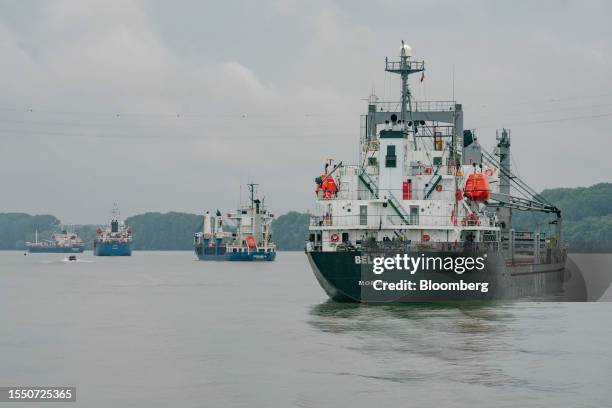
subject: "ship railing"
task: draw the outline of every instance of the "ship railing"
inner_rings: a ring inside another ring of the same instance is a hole
[[[404,211],[402,207],[392,214],[387,214],[382,216],[377,214],[370,214],[364,215],[357,213],[338,215],[324,214],[326,215],[312,215],[310,219],[309,225],[315,227],[324,227],[328,226],[343,227],[351,227],[360,226],[368,228],[374,227],[378,228],[383,227],[387,228],[396,226],[409,225],[430,225],[429,220],[433,220],[433,225],[452,227],[450,217],[445,215],[432,215],[422,216],[417,213],[411,213]],[[495,216],[489,216],[485,215],[473,220],[466,218],[458,221],[458,225],[465,227],[486,227],[497,228],[498,224]],[[486,233],[486,237],[483,237],[483,241],[499,241],[497,233]]]
[[[501,248],[506,254],[506,265],[547,264],[561,262],[565,255],[566,246],[557,244],[554,240],[547,240],[544,233],[540,233],[539,241],[535,232],[531,231],[518,231],[508,237],[503,237]]]
[[[387,251],[391,252],[396,251],[429,251],[452,252],[463,252],[467,251],[480,252],[499,252],[499,242],[414,242],[406,241],[399,239],[394,240],[384,241],[364,242],[360,244],[360,249],[364,251],[382,252]]]
[[[415,252],[422,251],[449,252],[463,253],[468,252],[483,252],[494,253],[499,252],[499,242],[455,242],[451,243],[447,242],[412,242],[399,239],[395,239],[387,241],[374,241],[351,243],[339,243],[333,247],[335,251],[352,250],[358,250],[366,252],[370,251],[374,253],[387,252],[396,252],[411,251]],[[323,251],[323,243],[319,241],[315,242],[306,241],[306,251]]]
[[[311,216],[310,221],[310,226],[329,226],[333,225],[332,219],[331,215],[327,215],[323,216]]]
[[[357,198],[363,200],[374,199],[376,198],[367,188],[363,187],[356,190],[351,190],[340,188],[336,193],[325,195],[322,190],[316,191],[316,197],[318,201],[350,200],[356,199]]]
[[[431,112],[450,111],[454,111],[456,108],[456,101],[414,101],[412,105],[415,112]]]
[[[390,61],[386,58],[386,63],[385,70],[390,71],[397,71],[407,69],[414,71],[422,71],[424,68],[424,61]]]
[[[413,112],[447,112],[456,110],[456,101],[412,101],[412,108]],[[377,111],[388,112],[397,112],[401,110],[401,101],[384,101],[382,102],[377,102],[376,107]]]

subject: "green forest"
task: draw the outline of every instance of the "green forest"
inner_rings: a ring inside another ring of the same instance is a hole
[[[590,187],[545,189],[541,195],[562,210],[564,239],[570,242],[570,250],[577,252],[600,251],[612,252],[612,183],[600,183]],[[137,250],[190,250],[192,246],[193,234],[202,228],[202,215],[178,212],[161,213],[157,212],[150,212],[126,218],[126,224],[132,227],[134,240],[133,247]],[[47,239],[61,227],[61,221],[52,215],[31,215],[23,213],[0,213],[0,250],[25,250],[25,242],[34,240],[35,230],[39,231],[39,239]],[[292,211],[275,219],[272,223],[272,237],[280,250],[298,251],[303,249],[308,232],[310,214]],[[538,213],[514,211],[513,216],[513,227],[518,230],[530,228],[538,224],[543,232],[548,232],[549,223],[554,217]],[[95,233],[96,225],[76,225],[75,230],[86,243],[86,248],[91,248]]]
[[[161,213],[157,212],[149,212],[127,218],[124,222],[133,228],[133,249],[138,250],[192,250],[193,234],[202,229],[203,215],[178,212]],[[36,230],[40,240],[50,239],[51,235],[62,227],[59,219],[51,215],[31,215],[23,213],[0,213],[0,250],[25,250],[25,242],[34,240]],[[277,243],[279,250],[302,250],[308,232],[309,214],[291,212],[274,219],[271,227],[273,240]],[[91,248],[96,234],[96,225],[77,225],[69,227],[78,233],[85,243],[87,249]],[[233,230],[230,224],[225,226],[227,231]]]
[[[561,209],[563,220],[563,239],[570,242],[570,250],[580,252],[586,251],[605,252],[612,252],[612,183],[600,183],[590,187],[546,189],[541,192],[542,197]],[[542,231],[547,231],[549,221],[554,219],[554,216],[546,215],[540,213],[515,211],[513,215],[513,225],[515,229],[520,230],[539,225]]]

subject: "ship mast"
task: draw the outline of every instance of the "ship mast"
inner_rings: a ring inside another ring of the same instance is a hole
[[[249,215],[248,215],[250,219],[250,231],[251,235],[254,234],[255,230],[255,219],[256,215],[255,202],[255,187],[259,184],[253,183],[248,183],[247,185],[248,187],[250,199],[250,208]]]
[[[254,208],[255,187],[259,185],[255,183],[250,183],[248,184],[247,185],[249,190],[250,198],[250,202],[251,208]]]
[[[401,56],[401,77],[402,81],[401,106],[401,115],[402,127],[405,128],[406,112],[408,103],[411,112],[412,111],[410,93],[410,89],[408,83],[408,73],[407,69],[409,65],[408,59],[410,55],[409,53],[411,50],[407,44],[406,45],[402,39]]]
[[[412,117],[412,110],[411,93],[408,81],[408,76],[411,74],[424,71],[424,61],[412,61],[412,48],[402,40],[402,45],[400,51],[400,61],[389,61],[387,57],[385,60],[386,64],[385,71],[401,75],[402,84],[401,99],[401,106],[400,119],[402,123],[402,128],[405,132],[407,130],[406,126],[407,112],[410,116],[410,122],[413,133],[413,143],[416,150],[416,138],[414,135],[416,132],[416,124]]]
[[[120,214],[117,202],[114,202],[113,204],[113,208],[111,212],[112,218],[116,220],[120,220],[119,219]]]

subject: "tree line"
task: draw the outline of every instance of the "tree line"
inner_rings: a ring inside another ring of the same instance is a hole
[[[602,183],[587,187],[545,189],[540,195],[561,209],[563,217],[563,228],[564,240],[570,241],[570,250],[577,252],[612,252],[612,183]],[[192,250],[193,234],[202,228],[203,215],[178,212],[148,212],[125,219],[126,224],[133,228],[133,248],[137,250]],[[61,224],[60,220],[51,215],[31,215],[23,213],[0,213],[0,250],[24,250],[26,241],[33,241],[36,229],[39,234],[39,239],[49,239],[54,232],[59,231]],[[272,238],[280,250],[302,250],[307,239],[310,214],[292,211],[274,219],[271,226]],[[555,216],[532,212],[513,211],[512,225],[516,230],[533,229],[536,225],[544,232],[552,233],[551,222]],[[95,235],[96,225],[78,225],[73,227],[86,244],[86,248],[91,248]]]
[[[203,215],[179,212],[161,213],[157,212],[149,212],[126,218],[125,223],[133,228],[133,250],[191,250],[193,243],[193,235],[202,229]],[[39,240],[51,239],[51,235],[62,228],[61,221],[53,215],[31,215],[23,213],[0,213],[0,250],[25,250],[27,241],[34,242],[36,230]],[[295,212],[291,212],[274,219],[271,226],[272,238],[277,244],[279,250],[302,250],[308,233],[309,214]],[[91,249],[95,238],[97,225],[76,225],[67,228],[77,232],[86,245],[86,249]],[[227,225],[226,230],[232,230],[231,226]]]

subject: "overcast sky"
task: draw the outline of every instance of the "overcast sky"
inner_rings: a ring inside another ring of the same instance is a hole
[[[612,3],[606,1],[468,2],[442,1],[247,1],[44,1],[0,0],[0,210],[54,214],[67,223],[104,223],[115,200],[125,216],[148,211],[185,211],[201,213],[206,209],[232,210],[240,199],[240,184],[256,181],[273,212],[313,209],[314,181],[327,157],[356,162],[360,115],[373,88],[379,97],[397,99],[399,80],[383,72],[385,56],[396,57],[402,38],[413,47],[414,56],[426,61],[426,80],[412,82],[416,98],[451,100],[454,67],[455,99],[464,105],[466,128],[475,128],[482,145],[492,147],[496,127],[511,127],[514,159],[518,173],[537,190],[549,187],[582,186],[611,180],[612,164]]]

